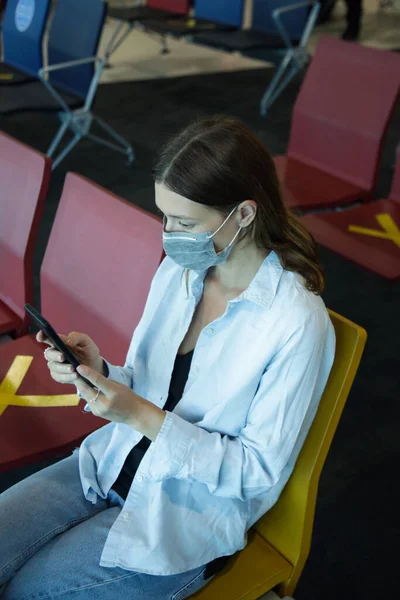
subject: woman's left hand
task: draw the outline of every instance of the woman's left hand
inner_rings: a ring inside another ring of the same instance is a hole
[[[129,425],[133,427],[138,420],[138,414],[143,407],[144,399],[136,394],[132,389],[124,385],[106,378],[96,371],[86,366],[80,365],[76,371],[95,385],[97,390],[90,387],[81,377],[78,377],[74,383],[82,396],[89,404],[91,411],[94,415],[110,421],[122,423]],[[97,393],[98,389],[100,391],[96,400],[92,402]]]

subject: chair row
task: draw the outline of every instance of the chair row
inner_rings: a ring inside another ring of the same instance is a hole
[[[400,278],[400,155],[398,157],[389,200],[374,200],[385,136],[399,97],[400,87],[400,55],[329,38],[322,38],[306,75],[293,111],[290,139],[286,156],[274,159],[282,182],[286,205],[307,215],[301,217],[318,242],[362,266],[392,280]]]
[[[80,176],[69,173],[66,177],[63,190],[40,272],[41,311],[59,332],[84,331],[102,347],[113,362],[123,365],[132,334],[142,314],[152,278],[162,258],[162,221]],[[5,184],[1,194],[0,249],[1,276],[0,287],[0,334],[13,327],[17,338],[0,346],[0,471],[18,467],[71,448],[103,423],[91,415],[82,414],[78,407],[79,399],[50,378],[43,357],[43,349],[33,335],[27,335],[28,325],[23,308],[25,300],[32,303],[32,247],[42,211],[50,174],[50,162],[48,158],[0,133],[0,178]],[[58,399],[55,405],[51,400],[55,395]],[[26,406],[34,406],[35,410],[26,410]],[[49,410],[56,405],[58,410]]]
[[[87,137],[94,142],[99,143],[124,154],[130,163],[135,159],[131,144],[120,135],[103,119],[93,114],[92,108],[104,63],[97,55],[99,43],[106,16],[106,3],[101,0],[79,0],[57,1],[51,15],[52,0],[42,0],[36,3],[32,0],[7,0],[1,27],[3,46],[3,61],[11,77],[6,78],[7,72],[2,71],[0,102],[0,115],[25,110],[57,110],[61,124],[46,154],[53,159],[52,165],[54,169],[83,137]],[[74,136],[56,155],[61,142],[68,131]],[[92,133],[92,125],[107,135],[102,137]],[[44,51],[44,34],[50,22],[46,47]],[[13,74],[17,74],[16,82],[24,85],[6,85],[14,82]]]
[[[282,183],[285,201],[290,208],[305,211],[319,211],[302,217],[317,241],[381,275],[393,279],[400,277],[399,212],[400,165],[398,165],[389,201],[373,201],[384,137],[399,92],[400,82],[400,56],[327,38],[319,43],[315,57],[306,77],[294,109],[289,146],[286,157],[276,157],[275,161]],[[3,134],[0,138],[0,177],[3,192],[0,201],[8,203],[2,211],[1,230],[1,263],[7,265],[13,276],[2,283],[0,311],[0,334],[11,330],[15,336],[27,331],[23,307],[26,301],[32,303],[32,252],[49,181],[50,161],[44,157]],[[324,79],[327,68],[330,76]]]
[[[394,178],[389,201],[373,201],[385,136],[400,92],[400,55],[352,44],[331,38],[322,38],[307,72],[294,108],[287,154],[276,158],[275,162],[282,185],[285,202],[290,208],[305,213],[330,210],[330,214],[313,214],[305,216],[304,220],[318,242],[385,277],[395,279],[400,278],[400,218],[397,192],[399,176]],[[148,0],[147,6],[128,9],[114,9],[110,14],[127,22],[126,36],[135,23],[141,22],[145,29],[180,36],[190,35],[194,41],[213,45],[229,50],[239,50],[255,56],[267,49],[284,49],[284,58],[262,101],[263,114],[299,69],[307,62],[306,45],[319,10],[309,2],[296,3],[286,0],[253,0],[252,24],[249,30],[242,29],[244,0],[195,0],[193,18],[176,17],[176,12],[186,16],[190,4],[185,0]]]
[[[275,75],[261,99],[260,110],[264,117],[267,113],[268,109],[297,73],[305,67],[309,59],[307,45],[318,15],[320,4],[315,0],[298,1],[294,0],[251,0],[252,16],[250,28],[243,29],[245,0],[194,0],[193,10],[189,0],[148,0],[146,6],[122,7],[114,6],[109,9],[109,16],[119,19],[120,25],[116,32],[117,42],[113,47],[113,51],[123,42],[133,28],[139,26],[145,30],[160,34],[163,39],[163,51],[166,51],[165,36],[184,38],[196,43],[267,60],[280,65]]]
[[[72,326],[72,321],[78,313],[83,324],[89,323],[84,309],[97,297],[96,307],[102,305],[106,340],[111,321],[118,329],[118,321],[124,311],[119,307],[116,316],[106,315],[106,309],[112,287],[101,289],[91,284],[98,281],[94,273],[100,268],[113,277],[113,266],[117,254],[121,278],[134,298],[140,298],[139,307],[129,307],[129,313],[134,320],[139,318],[142,308],[141,301],[145,298],[150,275],[139,278],[139,285],[128,276],[131,259],[118,249],[127,230],[134,234],[133,244],[139,250],[148,238],[153,241],[152,254],[143,257],[142,268],[151,272],[150,264],[156,268],[161,258],[161,220],[133,206],[127,213],[128,203],[77,176],[68,175],[41,271],[42,306],[49,310],[50,317],[58,314],[57,320],[62,328]],[[51,169],[51,159],[0,131],[0,179],[1,183],[0,206],[0,263],[2,267],[0,275],[0,335],[8,333],[15,337],[23,336],[29,328],[24,309],[24,303],[33,303],[33,271],[32,258],[50,181]],[[118,360],[122,360],[125,347],[117,329],[112,336],[116,341],[116,348],[121,347]],[[79,211],[80,218],[74,216],[75,204],[80,202],[85,197],[85,211]],[[85,249],[86,263],[81,265],[80,254]],[[68,306],[73,315],[63,311],[68,295]],[[97,231],[92,233],[92,222],[97,223]],[[57,306],[49,297],[58,298]]]
[[[35,95],[19,96],[11,88],[0,103],[0,113],[4,114],[30,107],[52,109],[61,107],[66,112],[60,131],[48,153],[49,157],[53,155],[67,127],[76,134],[70,146],[54,160],[53,165],[57,166],[74,145],[86,134],[91,123],[90,108],[104,62],[96,58],[97,48],[106,12],[106,3],[101,0],[88,0],[84,3],[75,0],[67,3],[56,2],[54,17],[51,21],[48,47],[49,69],[44,66],[42,47],[45,28],[48,21],[51,0],[43,0],[38,7],[32,0],[8,0],[3,22],[4,62],[18,71],[9,73],[10,79],[19,83],[37,78],[41,79],[51,96],[35,91]],[[193,12],[188,0],[149,0],[146,6],[110,7],[109,15],[118,19],[119,23],[105,52],[105,62],[136,25],[161,34],[164,40],[167,34],[179,37],[188,37],[195,42],[280,62],[280,67],[261,100],[261,111],[264,116],[268,108],[290,81],[308,63],[307,43],[319,12],[319,3],[315,0],[296,1],[292,0],[253,0],[251,29],[242,30],[245,0],[195,0]],[[107,129],[118,144],[117,149],[123,150],[132,161],[133,151],[127,142]],[[2,74],[1,81],[7,80],[6,74]],[[80,108],[79,116],[73,109]]]
[[[110,362],[123,364],[132,333],[141,316],[152,278],[162,258],[162,221],[78,175],[68,172],[40,274],[42,312],[59,332],[82,331],[90,335]],[[337,314],[330,312],[336,333],[336,358],[315,419],[291,477],[277,504],[250,529],[247,545],[209,585],[195,596],[201,600],[214,600],[224,597],[253,600],[278,585],[281,595],[292,594],[309,553],[319,476],[360,361],[366,339],[366,331]],[[43,348],[32,335],[25,335],[0,347],[0,472],[70,452],[90,433],[104,425],[104,421],[82,410],[84,403],[76,396],[74,387],[60,385],[50,378],[43,356]],[[5,187],[7,222],[0,225],[0,251],[4,252],[4,241],[8,240],[8,251],[0,259],[6,275],[0,286],[3,301],[7,299],[7,287],[17,268],[18,244],[30,219],[39,220],[50,172],[49,159],[2,134],[0,138],[0,163],[10,174]],[[35,208],[34,195],[40,196],[41,209]],[[12,182],[19,183],[14,192]]]
[[[367,48],[333,39],[321,39],[304,81],[293,112],[292,126],[287,155],[276,159],[276,165],[283,185],[285,200],[288,206],[301,211],[330,210],[372,200],[376,184],[384,137],[398,96],[400,84],[400,58],[398,54]],[[105,16],[104,2],[93,0],[83,3],[78,0],[57,3],[50,31],[48,51],[50,62],[57,63],[61,55],[70,57],[70,40],[74,38],[79,56],[87,52],[95,52]],[[45,79],[44,68],[42,74],[44,84],[51,88],[60,102],[65,100],[54,89],[55,84],[71,92],[73,84],[88,93],[84,109],[71,110],[65,105],[60,129],[48,152],[51,157],[67,128],[74,130],[74,137],[64,150],[54,159],[53,168],[86,132],[93,140],[110,143],[90,134],[89,128],[93,115],[90,109],[99,75],[103,62],[94,70],[92,58],[88,64],[67,63],[69,68],[60,70],[47,67],[50,80]],[[5,59],[19,67],[24,60],[30,62],[26,72],[35,73],[42,60],[41,50],[31,28],[40,30],[39,40],[43,34],[50,1],[45,0],[34,13],[21,11],[16,0],[8,0],[6,15],[3,25],[5,48]],[[382,229],[381,236],[362,241],[362,244],[379,244],[383,258],[370,267],[382,274],[395,279],[398,275],[398,247]],[[309,225],[317,240],[324,244],[326,239],[321,221],[317,217],[309,220]],[[361,241],[358,233],[346,230],[350,247],[353,240]],[[118,135],[100,118],[98,123],[118,140]],[[216,3],[213,10],[231,9],[232,3]],[[196,7],[204,21],[204,11],[210,3],[204,5],[198,0]],[[390,272],[379,263],[387,261],[388,254],[392,265]],[[111,145],[133,157],[130,146],[118,147]],[[339,251],[344,248],[338,231],[336,246]],[[396,215],[390,215],[390,225],[396,227]],[[176,11],[182,9],[183,4],[177,1],[174,5]],[[0,106],[7,95],[2,87]],[[158,10],[165,0],[157,0]],[[135,8],[149,11],[152,6]],[[84,10],[89,11],[82,22]],[[83,47],[77,43],[82,38]],[[76,21],[67,16],[75,15]],[[94,25],[88,28],[89,21]]]
[[[317,241],[378,274],[393,280],[400,277],[400,262],[399,161],[389,201],[374,201],[385,136],[399,96],[400,88],[400,55],[326,37],[320,39],[315,54],[307,72],[293,110],[290,138],[286,155],[275,157],[275,163],[282,185],[286,205],[302,214],[305,222]],[[224,3],[220,6],[230,11],[231,3]]]

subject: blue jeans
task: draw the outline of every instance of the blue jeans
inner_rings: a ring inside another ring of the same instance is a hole
[[[0,600],[68,599],[79,600],[184,600],[206,585],[212,578],[204,580],[205,565],[178,575],[160,576],[145,574],[120,568],[99,567],[100,558],[108,533],[119,513],[124,501],[112,490],[106,500],[99,498],[95,506],[84,498],[79,475],[78,452],[76,449],[71,456],[34,474],[0,494]]]

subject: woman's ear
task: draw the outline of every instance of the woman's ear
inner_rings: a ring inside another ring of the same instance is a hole
[[[245,200],[239,207],[238,215],[239,219],[238,220],[238,224],[242,227],[248,227],[254,221],[257,211],[257,203],[252,200]]]

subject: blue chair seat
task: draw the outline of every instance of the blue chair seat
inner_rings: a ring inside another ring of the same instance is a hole
[[[174,18],[162,20],[162,19],[144,21],[144,28],[161,35],[171,35],[175,37],[182,37],[207,32],[233,31],[237,28],[231,25],[219,23],[207,19],[197,18],[189,18],[185,17],[179,18],[174,17]]]
[[[35,80],[35,78],[28,75],[9,65],[2,63],[0,65],[0,86],[15,85],[29,82]]]
[[[171,35],[175,37],[181,37],[210,32],[229,31],[234,31],[241,28],[243,16],[243,0],[201,0],[196,0],[195,5],[195,12],[193,16],[189,17],[185,15],[168,19],[160,19],[150,20],[143,23],[146,29],[161,35]]]
[[[212,32],[196,35],[193,40],[196,43],[212,46],[231,51],[237,51],[244,52],[259,49],[286,49],[285,42],[279,34],[270,33],[253,30],[240,30],[232,32]],[[294,38],[290,40],[294,47],[299,44],[299,40]]]
[[[15,86],[2,86],[0,94],[0,115],[29,111],[51,111],[60,112],[60,105],[54,97],[49,94],[47,90],[40,81],[35,81]],[[79,108],[83,105],[84,101],[82,98],[62,92],[60,92],[60,96],[71,110]]]
[[[134,22],[152,19],[165,18],[176,16],[176,14],[170,11],[166,11],[148,6],[135,6],[131,7],[108,7],[108,16],[116,19],[125,21],[129,23],[134,23]]]

